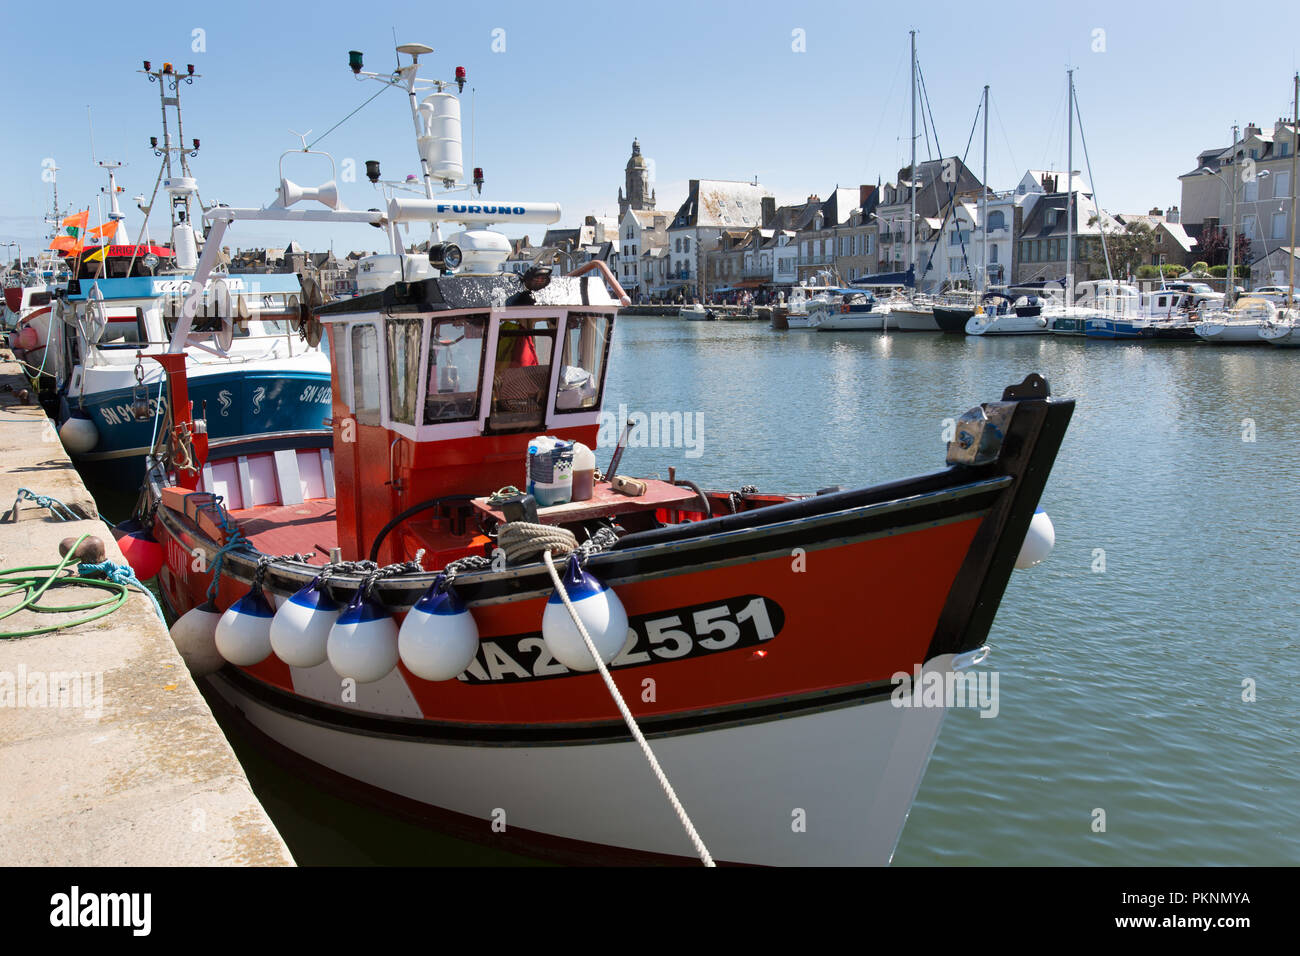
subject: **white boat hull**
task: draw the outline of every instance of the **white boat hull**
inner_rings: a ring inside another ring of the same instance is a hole
[[[1033,316],[1003,315],[991,316],[985,315],[975,315],[967,322],[966,331],[967,335],[983,336],[1006,335],[1041,335],[1052,334],[1047,320],[1041,315]]]
[[[907,308],[893,308],[889,314],[889,325],[901,331],[940,331],[940,328],[934,317],[933,311]]]
[[[900,708],[888,697],[832,710],[726,728],[652,738],[650,744],[705,844],[717,861],[763,865],[884,865],[890,861],[942,724],[943,708]],[[599,846],[688,858],[695,851],[634,741],[556,745],[482,746],[360,732],[292,715],[219,674],[210,679],[215,689],[270,739],[317,764],[390,794],[482,821],[484,837],[490,840],[494,816],[511,828]],[[387,695],[384,709],[394,714],[419,710],[396,699],[409,692],[401,682],[385,680],[383,688],[359,684],[357,692]],[[327,663],[308,671],[295,670],[295,687],[321,684],[311,672],[322,669],[333,696],[338,695],[338,678]],[[934,658],[925,670],[949,671],[953,657]]]
[[[1197,336],[1212,344],[1262,345],[1267,343],[1261,334],[1266,327],[1264,323],[1259,321],[1249,322],[1207,322],[1198,324],[1195,328]]]

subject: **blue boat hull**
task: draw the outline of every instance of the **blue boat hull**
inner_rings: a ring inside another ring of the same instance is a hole
[[[322,429],[330,411],[331,386],[328,373],[299,371],[253,373],[237,370],[190,377],[188,385],[195,418],[206,418],[210,440],[288,431]],[[139,489],[144,475],[144,458],[154,438],[154,415],[143,421],[136,421],[132,413],[133,389],[125,388],[86,396],[78,402],[99,429],[99,442],[92,451],[75,457],[76,464],[96,484],[121,490]],[[148,387],[151,412],[157,409],[157,384]]]
[[[1089,319],[1084,332],[1085,336],[1090,338],[1113,339],[1129,339],[1133,340],[1146,339],[1154,337],[1150,329],[1144,326],[1139,327],[1130,322],[1114,320],[1105,320]]]

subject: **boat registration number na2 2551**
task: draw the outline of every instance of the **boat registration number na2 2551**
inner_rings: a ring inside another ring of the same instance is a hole
[[[629,637],[620,654],[610,663],[610,670],[702,656],[756,646],[774,638],[784,627],[785,614],[773,599],[755,595],[744,595],[716,602],[661,611],[629,618]],[[483,639],[475,658],[459,679],[471,684],[521,681],[570,676],[575,674],[552,657],[540,633],[524,634]]]

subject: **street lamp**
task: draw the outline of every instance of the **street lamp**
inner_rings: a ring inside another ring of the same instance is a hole
[[[1237,184],[1238,176],[1236,172],[1239,164],[1236,158],[1237,128],[1233,127],[1232,162],[1233,174],[1231,183],[1224,179],[1222,174],[1208,166],[1202,166],[1197,171],[1211,174],[1220,180],[1220,182],[1231,190],[1231,219],[1228,273],[1225,284],[1225,306],[1230,307],[1235,299],[1236,287],[1236,272],[1237,200]],[[1270,178],[1270,170],[1261,170],[1256,175],[1256,180]]]

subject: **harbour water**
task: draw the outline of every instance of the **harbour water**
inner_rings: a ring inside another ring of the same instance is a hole
[[[699,414],[703,441],[696,447],[629,447],[619,472],[665,475],[669,466],[705,487],[791,491],[867,484],[941,468],[945,422],[1035,370],[1047,376],[1054,394],[1077,399],[1077,410],[1042,502],[1056,527],[1056,551],[1038,568],[1015,572],[990,635],[991,655],[979,668],[999,674],[999,713],[986,720],[974,708],[951,711],[895,855],[895,864],[1289,864],[1300,860],[1300,666],[1295,581],[1300,580],[1299,435],[1295,427],[1300,355],[1277,349],[1090,342],[1046,336],[982,339],[914,333],[777,333],[756,322],[700,322],[638,317],[621,319],[610,362],[607,410]],[[233,736],[256,791],[300,863],[498,864],[528,861],[446,837],[428,836],[306,786]],[[874,605],[891,600],[865,580],[859,593],[826,597],[856,604],[868,630]]]

